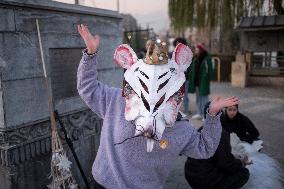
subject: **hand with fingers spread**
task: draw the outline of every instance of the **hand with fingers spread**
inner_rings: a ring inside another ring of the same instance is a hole
[[[227,107],[235,105],[239,103],[239,99],[238,98],[233,96],[225,99],[223,99],[219,96],[215,98],[214,98],[211,103],[209,109],[209,114],[214,115],[215,115],[224,108]]]
[[[100,39],[101,38],[97,35],[93,36],[90,32],[86,25],[80,24],[82,25],[77,25],[77,28],[79,33],[83,39],[87,48],[87,52],[88,54],[92,54],[96,53],[99,47]]]

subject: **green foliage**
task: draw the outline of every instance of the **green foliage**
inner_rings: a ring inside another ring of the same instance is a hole
[[[224,5],[222,6],[224,6],[222,18],[223,20],[223,25],[224,31],[227,31],[232,29],[234,24],[233,13],[234,13],[232,7],[234,6],[231,6],[232,1],[230,0],[224,0]]]
[[[209,27],[209,29],[219,26],[221,26],[224,31],[232,30],[235,25],[240,19],[241,17],[251,15],[259,16],[264,0],[200,0],[196,1],[192,0],[169,0],[169,15],[171,22],[171,24],[175,31],[182,32],[185,28],[194,26],[200,29],[201,28]],[[281,6],[281,0],[274,0],[274,7],[280,12],[284,10]]]
[[[196,24],[197,28],[203,28],[205,25],[206,8],[206,1],[204,0],[199,0],[201,1],[197,1],[197,6],[196,13],[197,15],[196,20]]]
[[[208,3],[208,16],[206,24],[208,26],[211,28],[212,28],[217,25],[217,20],[218,22],[217,18],[218,12],[218,1],[216,0],[209,0]]]
[[[261,15],[261,11],[263,6],[264,0],[194,0],[169,0],[169,15],[172,27],[178,34],[182,34],[186,28],[191,27],[195,27],[201,30],[207,31],[208,39],[211,39],[211,31],[217,28],[220,33],[222,37],[219,42],[222,50],[222,44],[228,43],[233,47],[237,47],[238,39],[237,32],[234,32],[234,28],[240,21],[242,17],[253,16],[257,16]],[[270,0],[277,14],[284,14],[284,10],[281,4],[283,0]]]
[[[273,4],[274,6],[274,8],[278,15],[283,15],[284,14],[284,10],[282,6],[282,0],[274,0]]]

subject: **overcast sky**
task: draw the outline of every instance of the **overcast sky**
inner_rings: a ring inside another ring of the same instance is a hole
[[[165,30],[169,28],[168,7],[168,0],[119,0],[120,10],[121,13],[129,13],[133,15],[137,20],[139,25],[140,24],[142,27],[146,27],[148,23],[150,25],[149,26],[154,28],[155,32],[159,32],[161,30],[165,31]],[[117,0],[78,0],[83,4],[100,8],[108,9],[113,10],[117,10]],[[74,0],[56,0],[58,1],[65,2],[74,3]]]

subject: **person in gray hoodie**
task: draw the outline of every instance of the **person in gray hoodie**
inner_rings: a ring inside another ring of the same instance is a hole
[[[202,159],[210,158],[215,152],[218,146],[221,134],[220,113],[220,109],[239,103],[238,99],[234,97],[213,100],[207,112],[207,115],[202,132],[198,132],[187,120],[176,121],[178,110],[182,101],[182,85],[185,80],[184,71],[188,66],[184,66],[183,62],[187,62],[191,52],[183,45],[178,45],[175,51],[174,59],[170,60],[165,60],[166,54],[152,54],[152,56],[147,55],[146,60],[137,60],[134,53],[131,48],[126,45],[119,46],[115,53],[115,62],[126,69],[124,76],[124,85],[123,89],[114,88],[106,85],[97,80],[97,50],[99,46],[99,35],[93,36],[89,31],[87,27],[83,25],[78,25],[78,31],[82,37],[87,47],[83,52],[83,55],[78,68],[77,77],[77,87],[79,94],[89,108],[100,117],[104,120],[101,133],[100,144],[92,169],[92,173],[95,180],[95,188],[122,189],[161,189],[165,183],[166,179],[169,174],[175,160],[180,154],[190,157]],[[155,92],[155,97],[161,93],[165,93],[158,97],[149,99]],[[158,53],[157,48],[155,45],[152,53]],[[163,74],[158,76],[155,74],[162,72],[167,71]],[[154,64],[156,60],[156,63],[163,62],[163,64]],[[172,81],[176,76],[179,79]],[[157,85],[156,90],[152,87]]]

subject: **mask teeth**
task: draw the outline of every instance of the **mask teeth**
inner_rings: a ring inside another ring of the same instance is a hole
[[[152,151],[154,147],[154,140],[152,139],[147,139],[147,143],[146,141],[147,145],[147,152],[152,152]]]

